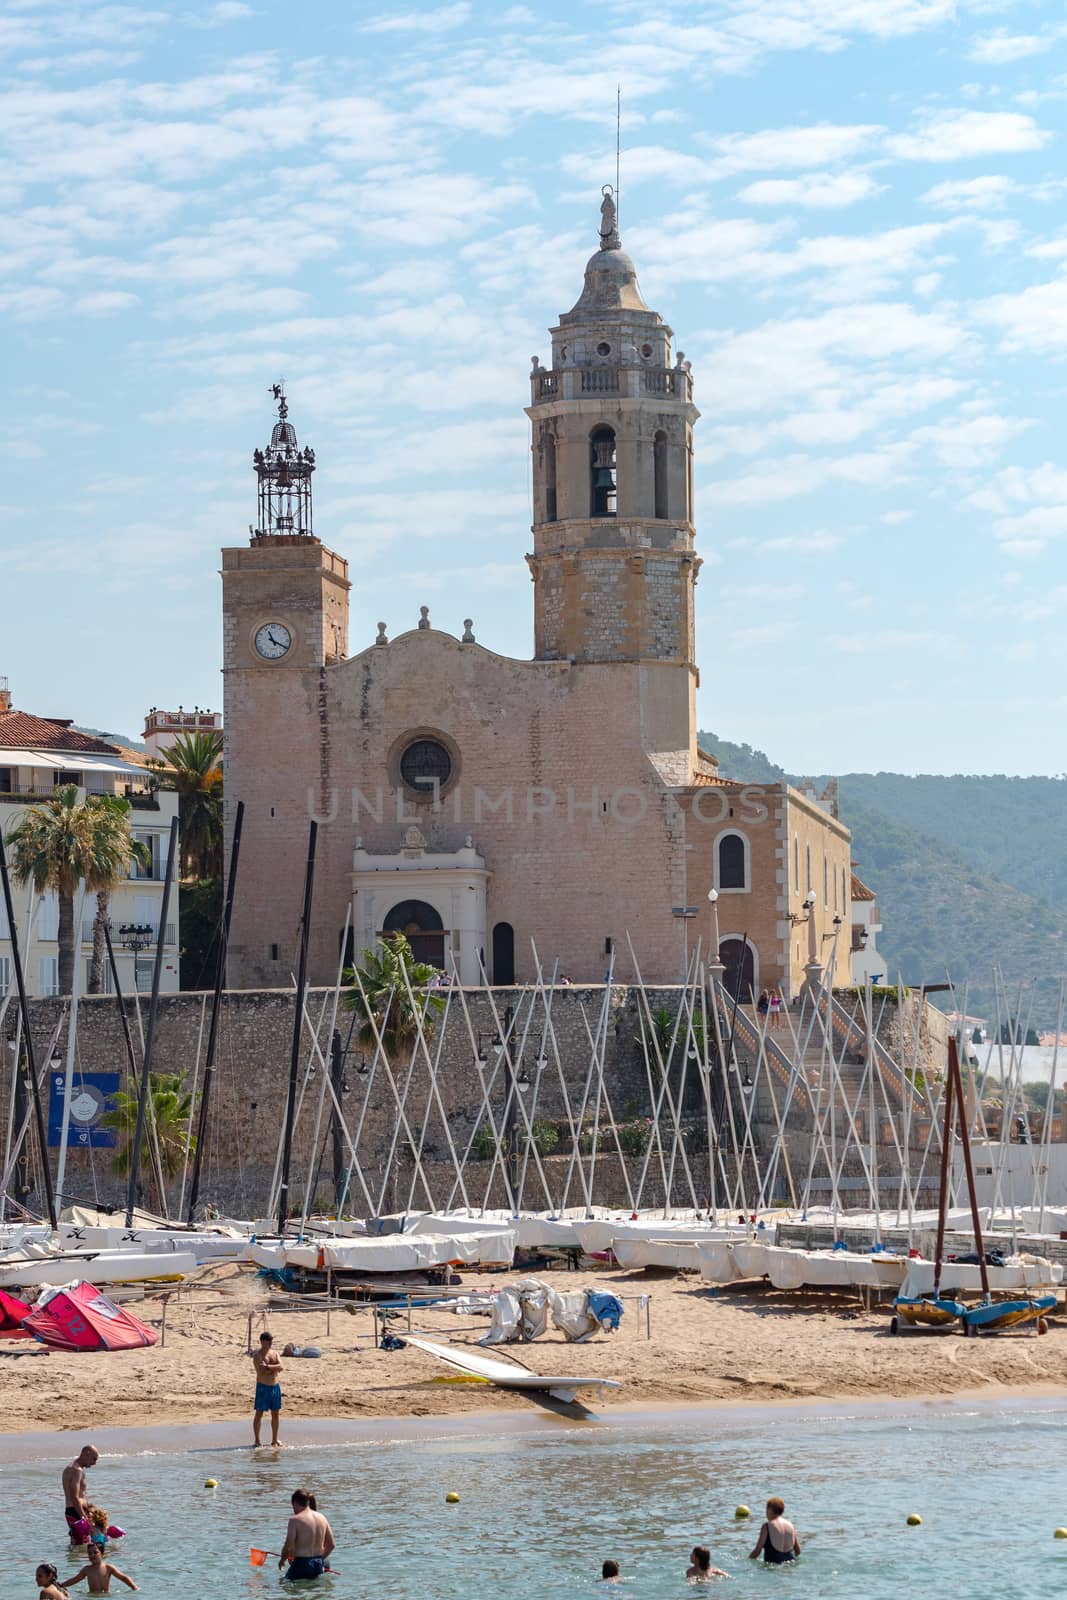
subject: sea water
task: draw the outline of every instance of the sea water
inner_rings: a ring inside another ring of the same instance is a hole
[[[614,1594],[597,1585],[602,1559],[614,1557],[622,1567],[626,1600],[690,1594],[683,1575],[693,1543],[710,1545],[714,1563],[732,1576],[715,1587],[734,1596],[773,1600],[949,1594],[956,1600],[1022,1600],[1067,1592],[1067,1542],[1053,1541],[1053,1529],[1067,1522],[1067,1406],[1032,1401],[1002,1408],[859,1408],[852,1414],[769,1408],[695,1409],[581,1425],[546,1417],[525,1425],[493,1417],[451,1435],[446,1421],[427,1421],[423,1435],[391,1439],[388,1423],[372,1440],[269,1452],[194,1447],[179,1454],[105,1454],[89,1475],[91,1495],[128,1534],[111,1557],[154,1600],[261,1600],[268,1596],[426,1596],[441,1600],[536,1600]],[[32,1596],[35,1563],[54,1561],[62,1581],[82,1563],[66,1546],[59,1475],[65,1456],[0,1463],[0,1492],[10,1535],[2,1594]],[[280,1550],[293,1487],[311,1487],[335,1530],[337,1573],[317,1583],[284,1585],[272,1558],[263,1569],[250,1568],[249,1547]],[[796,1567],[765,1568],[746,1559],[758,1533],[764,1500],[780,1493],[805,1545]],[[734,1520],[738,1502],[753,1508],[750,1523]],[[56,1438],[79,1447],[87,1433]],[[923,1516],[922,1527],[905,1526],[912,1511]]]

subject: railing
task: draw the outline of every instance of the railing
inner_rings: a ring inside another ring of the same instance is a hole
[[[618,369],[610,368],[581,369],[581,392],[618,392],[620,388],[620,374]]]
[[[607,367],[574,367],[551,371],[540,369],[532,375],[535,400],[548,400],[569,396],[575,391],[583,393],[638,393],[673,397],[687,401],[692,399],[692,376],[685,368]],[[567,378],[568,373],[573,375],[573,391]]]
[[[149,791],[142,791],[138,792],[128,792],[125,797],[128,801],[132,810],[139,810],[160,811],[160,803],[156,793]]]

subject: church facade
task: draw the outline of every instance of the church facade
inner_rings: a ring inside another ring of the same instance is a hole
[[[309,971],[313,982],[333,982],[348,920],[348,946],[358,952],[389,930],[405,931],[420,956],[474,984],[533,981],[539,966],[579,982],[634,976],[630,943],[646,982],[680,982],[699,941],[706,956],[718,946],[727,985],[743,995],[773,984],[789,995],[831,961],[838,982],[848,982],[851,916],[849,832],[816,797],[785,786],[727,782],[696,742],[695,590],[699,568],[693,517],[693,375],[662,317],[645,304],[606,190],[599,235],[580,297],[552,331],[551,365],[533,359],[529,408],[535,508],[528,564],[534,599],[534,659],[506,658],[479,645],[468,620],[460,636],[437,629],[424,606],[414,627],[390,639],[385,624],[350,656],[348,564],[312,533],[313,451],[301,449],[282,394],[270,446],[254,455],[259,488],[258,520],[246,544],[222,551],[226,807],[244,800],[245,816],[229,955],[229,983],[238,988],[289,984],[303,892],[310,817],[319,823]]]

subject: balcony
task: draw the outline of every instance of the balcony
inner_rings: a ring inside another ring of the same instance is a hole
[[[648,395],[674,399],[688,403],[692,401],[692,375],[684,368],[595,366],[591,367],[568,367],[551,371],[539,368],[531,376],[533,402],[574,399],[584,394],[619,394],[633,399]]]

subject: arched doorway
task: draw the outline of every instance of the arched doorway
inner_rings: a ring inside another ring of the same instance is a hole
[[[755,997],[755,962],[753,948],[748,941],[740,937],[730,937],[722,939],[719,950],[719,958],[724,968],[723,987],[728,994],[737,998],[741,1004],[751,1004]]]
[[[515,983],[514,930],[510,923],[501,922],[494,925],[492,936],[492,983],[497,986],[509,986]]]
[[[399,932],[407,938],[416,960],[443,970],[445,962],[445,932],[440,914],[427,903],[415,900],[405,900],[394,906],[384,919],[383,934]]]

